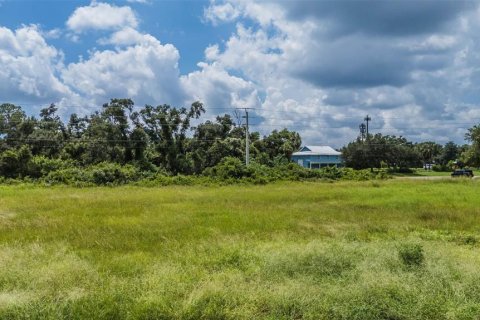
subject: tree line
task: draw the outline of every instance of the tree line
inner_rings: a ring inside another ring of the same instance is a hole
[[[208,168],[215,166],[228,157],[243,159],[245,151],[245,129],[228,114],[217,116],[215,120],[199,122],[206,109],[201,102],[193,102],[189,108],[179,108],[164,104],[156,106],[146,105],[139,109],[134,107],[134,102],[130,99],[112,99],[109,103],[105,103],[100,110],[85,116],[72,114],[65,123],[58,114],[58,108],[53,104],[41,110],[38,117],[30,116],[19,106],[7,103],[0,105],[0,176],[11,178],[39,177],[66,165],[77,168],[81,168],[108,163],[132,166],[143,172],[163,172],[170,175],[185,175],[200,174]],[[298,133],[284,129],[279,131],[275,130],[263,137],[257,132],[250,132],[250,153],[254,162],[267,166],[289,162],[290,155],[300,147],[301,139]]]
[[[409,170],[409,168],[415,168],[424,167],[432,165],[432,170],[443,171],[447,171],[452,169],[455,165],[476,167],[480,166],[480,126],[475,126],[467,130],[465,138],[470,144],[458,145],[451,141],[442,145],[433,141],[414,143],[401,136],[399,137],[393,135],[371,134],[364,138],[360,137],[344,146],[342,150],[342,156],[346,165],[355,169],[378,168],[387,168],[399,171]]]
[[[261,176],[262,180],[276,177],[313,178],[350,176],[355,179],[369,177],[367,173],[358,174],[350,171],[321,170],[313,173],[289,162],[292,153],[301,147],[301,138],[298,133],[287,129],[275,130],[263,137],[257,132],[250,132],[249,136],[252,165],[248,168],[241,165],[245,156],[245,128],[228,114],[217,116],[215,120],[200,121],[206,110],[201,102],[194,102],[188,108],[165,105],[135,107],[131,99],[113,99],[88,115],[80,116],[74,113],[65,122],[58,114],[58,108],[53,104],[41,110],[38,117],[30,116],[19,106],[8,103],[0,104],[0,178],[40,179],[48,176],[48,181],[85,181],[95,183],[138,180],[155,174],[165,176],[192,175],[208,175],[219,176],[223,179]],[[341,150],[346,167],[357,169],[386,168],[399,171],[434,163],[434,170],[450,170],[453,162],[459,160],[470,166],[480,167],[480,125],[468,129],[465,138],[470,144],[458,145],[450,141],[444,145],[433,142],[414,143],[404,138],[379,133],[358,138],[344,146]]]

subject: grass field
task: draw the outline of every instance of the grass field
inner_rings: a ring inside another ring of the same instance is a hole
[[[452,171],[439,172],[437,171],[430,170],[426,170],[419,168],[415,169],[413,169],[414,173],[394,173],[393,176],[401,177],[402,176],[425,176],[427,177],[432,176],[437,177],[435,176],[450,177],[452,172]],[[474,177],[475,176],[480,176],[480,171],[478,170],[473,170]]]
[[[63,187],[0,186],[0,319],[480,319],[480,180],[454,180],[422,181],[393,180],[380,182],[287,183],[258,186],[141,188],[137,187],[95,188],[78,189]]]

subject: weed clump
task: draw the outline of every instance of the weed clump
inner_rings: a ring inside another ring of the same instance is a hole
[[[318,280],[328,278],[339,278],[355,268],[354,259],[349,253],[340,251],[330,252],[312,251],[314,252],[297,253],[291,254],[274,261],[268,266],[269,271],[273,274],[277,275],[282,274],[290,278],[295,278],[303,276],[309,276]]]
[[[476,237],[472,235],[468,235],[466,236],[462,236],[458,238],[458,242],[461,244],[467,245],[474,246],[478,243],[478,241]]]
[[[398,250],[400,258],[404,266],[408,268],[417,267],[423,266],[425,258],[423,247],[419,244],[409,244],[405,244],[401,246]]]

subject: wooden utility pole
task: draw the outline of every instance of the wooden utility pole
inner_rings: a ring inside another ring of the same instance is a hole
[[[249,115],[248,110],[254,108],[242,108],[245,112],[245,116],[241,117],[245,119],[246,119],[245,132],[245,163],[248,167],[250,161],[249,160],[249,119]]]
[[[245,111],[246,117],[245,115],[246,121],[246,145],[245,162],[246,166],[250,165],[249,164],[249,118],[247,109],[245,109]]]

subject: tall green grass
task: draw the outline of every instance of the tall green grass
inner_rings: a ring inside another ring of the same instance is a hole
[[[143,188],[130,186],[111,188],[98,187],[92,188],[0,186],[0,319],[478,319],[480,310],[480,181],[463,180],[312,183],[279,183],[265,186],[183,187]]]

